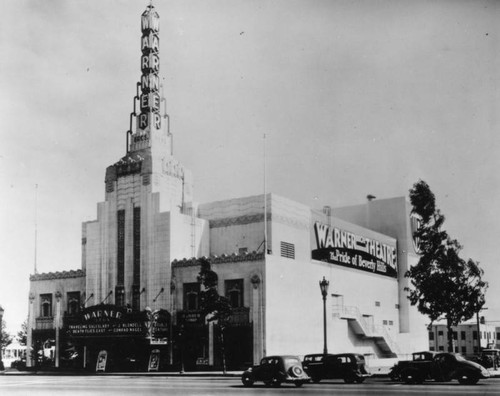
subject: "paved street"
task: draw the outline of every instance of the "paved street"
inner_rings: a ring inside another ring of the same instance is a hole
[[[279,388],[268,388],[258,384],[251,388],[243,388],[238,377],[196,377],[188,376],[182,377],[117,375],[93,376],[60,376],[38,375],[0,375],[0,395],[48,395],[52,396],[63,395],[144,395],[257,395],[281,395],[294,393],[298,395],[400,395],[404,394],[413,395],[500,395],[500,378],[485,380],[474,386],[460,386],[456,381],[448,383],[435,383],[429,382],[422,385],[408,385],[391,382],[384,378],[372,378],[361,384],[345,384],[339,381],[326,381],[319,384],[307,384],[300,388],[296,388],[292,385],[284,385]]]

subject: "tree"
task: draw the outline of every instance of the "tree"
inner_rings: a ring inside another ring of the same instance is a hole
[[[26,319],[21,325],[21,330],[17,332],[17,341],[18,341],[20,345],[24,345],[24,347],[27,343],[27,334],[28,330],[27,321]]]
[[[1,338],[1,342],[0,346],[2,351],[8,346],[12,343],[12,337],[6,330],[6,324],[4,320],[2,320],[1,323],[1,333],[2,337]]]
[[[200,265],[200,271],[198,277],[198,281],[205,287],[200,293],[200,304],[203,315],[207,320],[209,322],[213,322],[217,324],[220,330],[221,352],[222,358],[223,372],[226,373],[226,367],[224,341],[224,333],[230,319],[232,310],[229,300],[225,297],[218,294],[218,276],[211,268],[210,262],[205,258],[200,258],[198,261]]]
[[[447,324],[448,336],[448,350],[453,351],[453,336],[452,326],[456,326],[460,323],[469,319],[482,308],[485,302],[485,292],[488,286],[482,279],[484,271],[479,267],[479,263],[471,259],[466,261],[459,256],[462,247],[456,239],[451,239],[446,231],[442,229],[445,218],[436,207],[434,195],[425,181],[419,180],[410,191],[410,201],[413,207],[413,214],[419,217],[420,224],[413,236],[419,241],[418,245],[420,256],[418,263],[407,271],[405,276],[409,278],[412,287],[406,288],[409,293],[408,297],[412,305],[416,305],[419,311],[431,319],[430,327],[434,321],[444,318]]]

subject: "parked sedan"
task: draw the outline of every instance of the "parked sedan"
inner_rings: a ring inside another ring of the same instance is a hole
[[[254,382],[261,381],[266,385],[279,387],[282,383],[292,383],[296,386],[299,387],[310,380],[309,376],[304,372],[300,359],[295,356],[269,356],[262,359],[259,365],[255,365],[243,372],[241,379],[244,386],[247,387],[253,386]]]
[[[310,354],[305,356],[303,362],[304,369],[311,378],[313,382],[317,383],[324,379],[343,379],[345,383],[354,383],[352,382],[362,383],[365,379],[371,375],[366,368],[364,356],[359,354]]]

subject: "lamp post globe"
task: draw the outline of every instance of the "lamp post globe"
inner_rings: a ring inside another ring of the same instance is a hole
[[[323,300],[323,322],[324,344],[323,353],[325,356],[328,352],[327,347],[327,340],[326,319],[326,300],[328,292],[329,283],[330,282],[324,278],[326,277],[323,277],[323,278],[319,283],[320,288]]]

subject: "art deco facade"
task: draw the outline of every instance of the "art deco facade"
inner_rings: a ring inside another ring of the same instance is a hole
[[[142,370],[178,368],[193,369],[220,367],[220,328],[202,318],[199,303],[200,284],[196,281],[199,268],[196,258],[207,256],[219,278],[219,293],[228,296],[233,307],[233,314],[225,335],[228,368],[238,369],[257,361],[265,355],[279,353],[301,355],[322,350],[323,340],[322,304],[318,281],[324,277],[330,280],[327,315],[328,347],[330,352],[360,352],[373,359],[392,357],[427,348],[427,332],[424,319],[409,305],[403,288],[408,285],[403,273],[418,259],[413,247],[409,205],[404,198],[371,201],[355,207],[316,210],[273,193],[196,205],[193,199],[193,184],[190,172],[175,159],[163,100],[160,96],[159,17],[152,5],[141,16],[141,79],[133,105],[125,155],[106,169],[104,181],[104,201],[97,204],[97,220],[82,223],[82,262],[79,270],[31,275],[28,345],[43,352],[47,339],[54,342],[54,366],[72,365],[94,370],[103,350],[107,352],[108,364],[105,370],[131,368]],[[160,365],[152,368],[153,355],[160,358]],[[28,360],[28,365],[36,364],[33,354]]]

